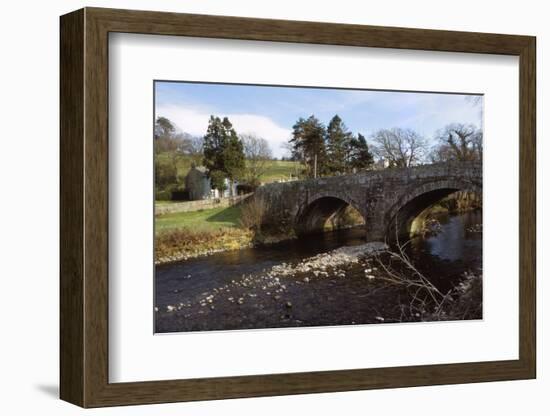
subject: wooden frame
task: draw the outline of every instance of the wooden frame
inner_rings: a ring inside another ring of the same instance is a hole
[[[340,391],[536,378],[535,276],[535,170],[535,81],[535,37],[427,30],[168,13],[90,8],[84,8],[61,17],[61,203],[60,368],[61,378],[60,395],[63,400],[85,407],[90,407]],[[118,32],[358,46],[512,55],[520,57],[520,175],[519,360],[281,374],[127,383],[109,383],[108,373],[108,37],[109,32]]]

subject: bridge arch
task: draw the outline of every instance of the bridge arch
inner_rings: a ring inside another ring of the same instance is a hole
[[[332,221],[333,225],[349,206],[359,213],[364,224],[365,216],[360,204],[349,195],[342,192],[330,191],[332,192],[318,192],[306,199],[306,200],[299,209],[294,220],[294,228],[297,234],[301,235],[323,230],[327,223]]]
[[[386,212],[384,220],[386,231],[386,235],[390,240],[396,237],[409,237],[414,220],[420,216],[430,207],[447,196],[459,191],[466,191],[481,194],[482,188],[480,184],[471,181],[459,179],[447,179],[428,182],[408,188]]]

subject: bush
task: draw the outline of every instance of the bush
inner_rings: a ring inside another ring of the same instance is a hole
[[[187,201],[190,199],[189,196],[189,191],[187,190],[177,190],[171,192],[171,200],[176,201]]]
[[[254,192],[258,185],[254,186],[255,185],[245,184],[238,184],[236,188],[238,196],[239,195],[246,194]]]
[[[155,185],[162,189],[177,185],[178,181],[177,172],[176,166],[170,161],[166,161],[156,158],[155,161]]]
[[[241,214],[240,223],[243,228],[251,229],[256,230],[260,230],[263,223],[264,223],[266,214],[266,205],[263,199],[252,197],[243,203],[241,210]]]
[[[156,190],[155,193],[155,200],[160,201],[170,201],[172,198],[172,192],[169,190]]]

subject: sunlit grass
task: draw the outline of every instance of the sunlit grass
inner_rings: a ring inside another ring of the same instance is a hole
[[[241,207],[237,205],[236,206],[216,208],[190,212],[181,212],[162,215],[155,218],[155,230],[156,234],[169,230],[186,228],[192,231],[209,231],[221,228],[234,228],[239,227],[239,223]]]

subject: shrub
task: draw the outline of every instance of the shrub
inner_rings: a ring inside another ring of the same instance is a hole
[[[167,188],[171,186],[177,185],[178,180],[177,173],[177,169],[175,165],[170,161],[166,161],[161,159],[155,158],[155,185],[162,189]]]
[[[265,221],[265,219],[267,212],[266,205],[263,199],[255,197],[252,197],[243,203],[241,210],[241,214],[240,223],[243,228],[251,229],[256,230],[260,230],[262,225]]]
[[[176,201],[186,201],[190,199],[189,196],[189,191],[187,190],[176,190],[171,192],[171,200]]]
[[[155,200],[160,201],[168,201],[172,199],[172,192],[168,190],[156,190],[155,193]]]
[[[250,193],[255,191],[255,190],[258,186],[257,184],[256,186],[246,183],[242,184],[238,184],[236,188],[237,192],[238,195]]]

